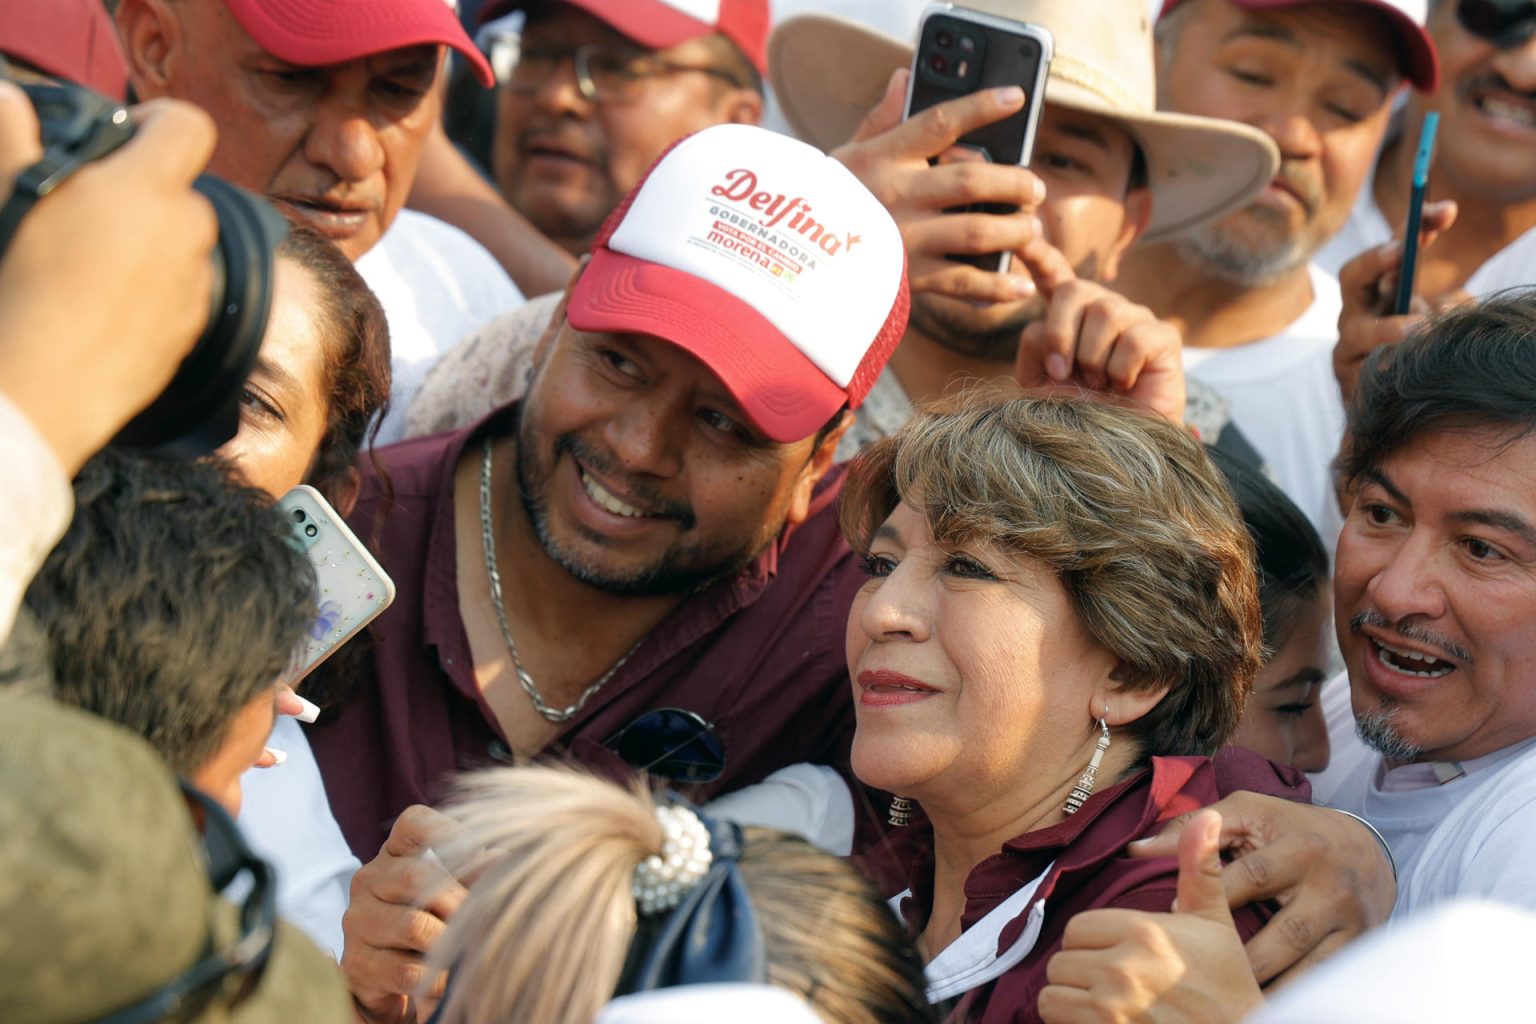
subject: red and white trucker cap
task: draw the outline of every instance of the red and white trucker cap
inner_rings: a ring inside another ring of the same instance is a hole
[[[91,88],[117,101],[124,100],[127,83],[127,66],[112,19],[99,0],[0,0],[0,53],[20,60],[47,74]]]
[[[721,379],[753,425],[771,439],[785,444],[812,436],[843,406],[859,406],[905,331],[909,304],[905,253],[899,231],[886,209],[842,164],[803,142],[753,126],[729,124],[711,127],[683,139],[666,152],[604,224],[567,308],[567,321],[580,331],[645,334],[668,340],[696,357]]]
[[[719,33],[740,48],[761,74],[767,74],[767,43],[770,32],[769,0],[560,0],[568,5],[585,11],[641,45],[650,49],[665,49],[704,35]],[[490,0],[481,11],[481,20],[485,21],[532,5],[533,0]]]
[[[1428,0],[1347,0],[1382,12],[1393,30],[1402,60],[1404,76],[1420,91],[1430,94],[1437,88],[1439,77],[1439,62],[1435,46],[1424,25],[1427,15]],[[1233,5],[1245,10],[1265,10],[1316,2],[1316,0],[1230,0]],[[1183,0],[1165,0],[1159,13],[1160,19]],[[1346,0],[1336,0],[1330,6],[1345,6]]]
[[[322,66],[350,61],[385,52],[420,45],[444,45],[459,51],[468,61],[483,85],[493,88],[495,81],[490,65],[463,29],[451,0],[223,0],[233,17],[253,40],[276,58],[299,66]]]

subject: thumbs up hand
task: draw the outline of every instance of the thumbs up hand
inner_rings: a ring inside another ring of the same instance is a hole
[[[1174,911],[1167,914],[1121,909],[1090,910],[1073,917],[1065,930],[1062,949],[1047,964],[1048,986],[1039,994],[1038,1011],[1045,1024],[1101,1024],[1131,1022],[1150,1024],[1233,1024],[1261,1003],[1262,997],[1231,915],[1222,881],[1219,841],[1222,820],[1218,813],[1204,809],[1189,821],[1179,839],[1177,894]]]

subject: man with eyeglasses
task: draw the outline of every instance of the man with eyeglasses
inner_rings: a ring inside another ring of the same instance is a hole
[[[135,93],[145,99],[167,96],[195,103],[214,117],[220,137],[208,171],[281,202],[345,252],[384,307],[390,330],[393,378],[391,410],[382,420],[378,441],[385,444],[403,436],[403,409],[431,364],[464,335],[522,302],[522,295],[490,253],[463,232],[433,217],[403,208],[439,115],[436,93],[447,48],[464,55],[483,84],[491,84],[492,72],[445,0],[330,0],[323,4],[257,0],[122,0],[115,13]]]
[[[767,0],[722,0],[717,4],[690,3],[686,0],[508,0],[487,5],[486,18],[521,10],[525,17],[516,61],[499,86],[497,127],[492,156],[495,178],[504,198],[549,238],[575,256],[585,255],[604,219],[670,144],[695,131],[720,123],[758,124],[763,112],[762,71],[765,66],[769,16]]]
[[[1405,105],[1343,232],[1317,257],[1320,264],[1339,273],[1345,298],[1334,368],[1347,395],[1352,392],[1361,361],[1372,348],[1401,340],[1428,309],[1536,282],[1536,52],[1536,3],[1531,0],[1434,0],[1426,26],[1440,55],[1443,82],[1433,94],[1414,94]],[[1418,261],[1416,295],[1411,316],[1388,316],[1402,252],[1392,241],[1403,232],[1407,217],[1413,167],[1425,113],[1440,114],[1425,213],[1425,246]]]

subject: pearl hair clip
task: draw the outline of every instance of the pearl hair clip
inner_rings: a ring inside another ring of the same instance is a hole
[[[632,889],[640,915],[645,916],[670,911],[680,903],[684,895],[704,877],[712,862],[709,832],[697,814],[688,807],[674,806],[657,806],[655,813],[663,833],[662,853],[649,856],[636,865]]]

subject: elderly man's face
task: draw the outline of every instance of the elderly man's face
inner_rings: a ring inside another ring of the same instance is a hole
[[[1508,443],[1508,436],[1483,427],[1429,432],[1397,451],[1362,480],[1338,544],[1335,579],[1335,619],[1350,679],[1355,716],[1366,739],[1395,761],[1472,759],[1536,735],[1536,534],[1536,437]]]
[[[428,45],[392,51],[337,65],[304,68],[275,59],[246,34],[220,0],[130,0],[118,17],[133,57],[135,87],[145,96],[169,95],[198,104],[214,116],[220,137],[209,171],[249,189],[286,202],[355,261],[377,243],[404,204],[416,173],[422,147],[437,112],[431,91],[439,66],[439,48]],[[166,28],[160,36],[135,28],[145,9],[156,11]]]
[[[1399,76],[1391,35],[1381,17],[1362,4],[1308,4],[1265,11],[1245,11],[1223,0],[1186,0],[1161,31],[1172,34],[1173,46],[1161,48],[1159,107],[1164,110],[1229,119],[1265,130],[1278,146],[1283,162],[1274,182],[1248,206],[1202,228],[1180,243],[1183,250],[1231,281],[1258,285],[1300,267],[1343,226],[1373,163],[1384,134]]]
[[[1434,172],[1465,193],[1497,202],[1512,203],[1536,197],[1536,37],[1504,51],[1468,32],[1456,19],[1454,0],[1443,0],[1427,22],[1441,60],[1443,81],[1427,107],[1442,113]]]
[[[551,12],[534,18],[522,33],[521,50],[555,66],[535,83],[501,87],[492,162],[498,185],[507,200],[547,236],[577,256],[586,252],[606,216],[637,183],[657,158],[675,141],[702,128],[733,121],[756,122],[761,112],[760,96],[708,72],[728,73],[713,47],[697,38],[663,51],[646,51],[593,16],[564,5],[556,5]],[[614,55],[655,56],[675,69],[636,80],[632,93],[621,98],[590,100],[581,91],[570,54],[575,48],[589,45],[607,47]]]

